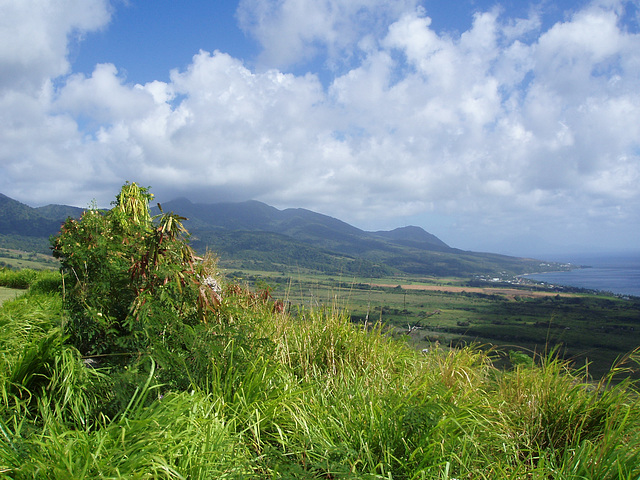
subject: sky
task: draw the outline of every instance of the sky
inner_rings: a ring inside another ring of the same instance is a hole
[[[108,206],[126,180],[149,186],[161,204],[182,196],[199,203],[256,199],[279,208],[300,207],[329,215],[371,232],[416,224],[456,248],[519,255],[640,251],[640,0],[549,1],[423,0],[0,0],[0,193],[32,206],[51,204]]]

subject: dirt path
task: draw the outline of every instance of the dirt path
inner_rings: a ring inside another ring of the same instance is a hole
[[[3,287],[0,287],[0,304],[7,300],[12,300],[16,298],[20,295],[26,291],[24,290],[20,290]]]

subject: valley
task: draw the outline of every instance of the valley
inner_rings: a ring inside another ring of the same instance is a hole
[[[627,299],[570,288],[548,288],[519,276],[534,271],[573,269],[574,265],[454,249],[419,227],[403,227],[387,232],[366,232],[333,218],[303,209],[279,210],[257,201],[203,205],[179,199],[163,205],[164,211],[179,211],[189,232],[191,244],[201,254],[212,252],[219,256],[219,265],[229,280],[268,292],[273,297],[296,309],[322,307],[347,312],[354,323],[381,324],[391,334],[419,350],[438,344],[447,345],[480,344],[502,358],[513,348],[531,354],[555,350],[578,366],[590,362],[590,371],[597,376],[607,371],[615,360],[640,345],[640,299],[633,297]],[[0,214],[0,263],[11,268],[57,269],[57,261],[49,255],[48,238],[66,216],[80,217],[82,210],[74,207],[51,206],[34,209],[2,196]]]
[[[479,281],[450,277],[395,276],[377,279],[304,273],[290,275],[263,271],[228,271],[228,277],[258,290],[268,290],[273,298],[282,300],[293,309],[322,308],[349,312],[353,323],[374,325],[379,322],[394,337],[401,338],[415,349],[431,348],[435,344],[454,346],[474,344],[493,351],[498,362],[515,349],[531,356],[556,350],[561,357],[572,361],[576,367],[588,366],[590,374],[597,378],[609,370],[615,361],[640,346],[640,297],[624,298],[565,287],[550,289],[531,281],[522,284],[491,282],[479,287]]]

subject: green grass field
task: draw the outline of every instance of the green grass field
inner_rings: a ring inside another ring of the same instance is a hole
[[[12,300],[16,298],[21,294],[24,293],[24,290],[8,288],[0,286],[0,304],[7,300]]]

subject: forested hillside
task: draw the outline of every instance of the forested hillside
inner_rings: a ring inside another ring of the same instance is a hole
[[[49,237],[59,232],[61,225],[67,217],[79,217],[82,212],[80,208],[57,205],[53,205],[37,208],[33,208],[10,198],[0,193],[0,247],[43,253],[49,253]]]
[[[464,251],[450,247],[433,235],[416,226],[398,228],[391,231],[366,232],[334,218],[303,209],[278,209],[257,201],[234,203],[194,204],[184,198],[165,203],[162,208],[168,212],[179,212],[192,235],[191,244],[202,255],[208,250],[223,254],[223,262],[230,268],[248,268],[275,271],[296,271],[301,268],[316,272],[335,274],[341,273],[372,277],[403,273],[437,276],[514,275],[568,267],[557,263],[486,253]],[[78,208],[55,205],[33,208],[3,196],[0,200],[0,247],[45,253],[49,252],[48,237],[59,232],[60,226],[68,217],[79,218],[83,210]],[[158,207],[151,207],[152,214],[160,214]]]

